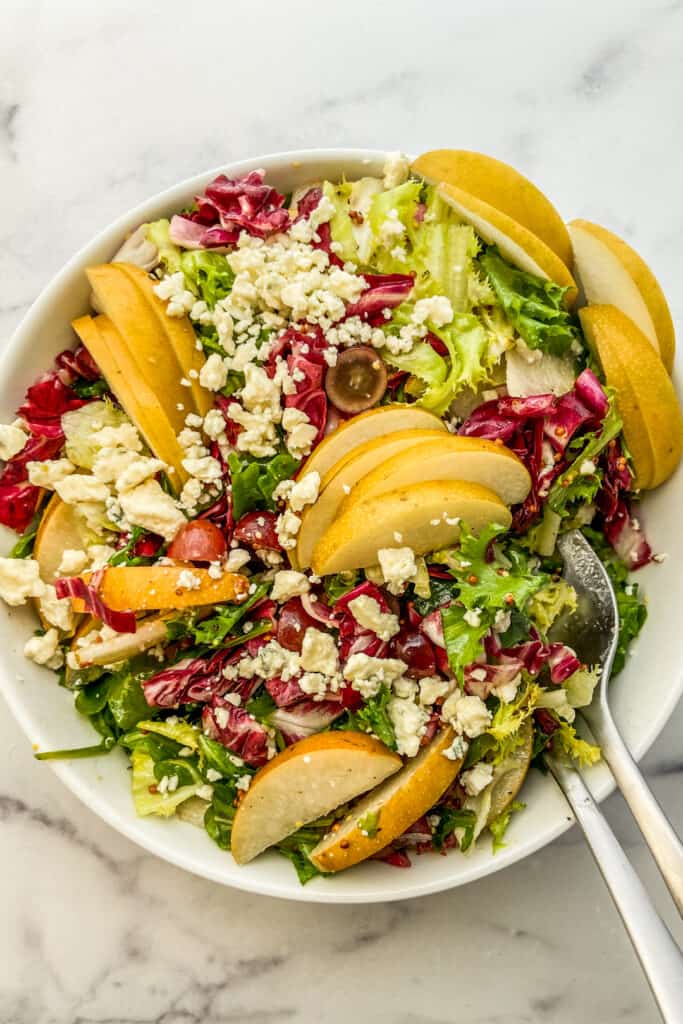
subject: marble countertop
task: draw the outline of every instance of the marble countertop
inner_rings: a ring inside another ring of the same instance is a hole
[[[397,0],[393,3],[239,0],[190,6],[171,0],[163,3],[9,0],[0,11],[0,282],[0,337],[7,338],[33,299],[65,260],[106,223],[142,199],[183,177],[241,156],[309,146],[363,145],[415,151],[449,144],[486,151],[514,163],[540,183],[567,215],[588,216],[626,235],[654,264],[679,319],[683,317],[680,188],[683,152],[673,133],[683,94],[679,43],[683,18],[681,3],[605,2],[509,3]],[[345,1024],[349,1017],[384,1024],[574,1024],[578,1021],[655,1023],[659,1017],[606,891],[577,829],[526,861],[463,889],[404,903],[355,907],[290,904],[240,893],[191,877],[143,852],[102,823],[37,762],[3,705],[0,711],[2,866],[0,873],[0,1023],[5,1024],[318,1024]],[[654,790],[679,831],[683,831],[682,705],[643,763]],[[606,814],[672,928],[677,926],[657,874],[619,796],[606,802]]]

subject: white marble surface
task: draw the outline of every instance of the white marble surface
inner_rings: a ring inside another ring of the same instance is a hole
[[[395,0],[391,3],[239,0],[200,4],[7,0],[0,8],[0,333],[7,337],[27,307],[67,257],[107,222],[143,198],[189,174],[244,155],[305,146],[366,145],[417,151],[442,144],[482,149],[515,163],[541,183],[567,215],[587,215],[626,234],[653,261],[679,318],[683,316],[680,195],[683,155],[675,124],[683,101],[682,5],[674,2],[509,3]],[[605,890],[577,830],[522,864],[467,888],[403,904],[348,908],[290,904],[241,894],[189,876],[145,854],[102,824],[37,763],[3,706],[0,716],[0,817],[3,826],[0,880],[0,1021],[4,1024],[259,1024],[364,1021],[391,1024],[519,1024],[629,1021],[648,1024],[659,1018]],[[654,789],[680,831],[683,827],[681,742],[683,710],[681,706],[644,763]],[[607,801],[606,812],[670,923],[674,920],[654,868],[618,796]]]

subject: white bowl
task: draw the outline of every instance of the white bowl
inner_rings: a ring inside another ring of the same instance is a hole
[[[505,848],[493,857],[486,837],[471,855],[415,856],[411,870],[399,870],[377,862],[369,862],[333,879],[315,879],[302,888],[289,862],[272,853],[241,869],[198,828],[179,821],[136,817],[130,794],[130,778],[122,751],[104,757],[49,764],[62,781],[91,809],[120,832],[159,857],[206,878],[244,890],[303,901],[358,903],[403,899],[458,886],[498,870],[534,852],[566,830],[572,821],[567,805],[552,779],[532,771],[522,794],[528,808],[513,820]],[[263,166],[268,180],[283,191],[320,179],[380,174],[385,156],[380,151],[342,150],[305,150],[266,156],[226,166],[188,180],[148,200],[104,230],[66,265],[33,305],[3,353],[0,363],[0,422],[10,422],[27,386],[47,368],[59,351],[76,343],[69,322],[88,309],[88,287],[83,268],[110,259],[126,233],[142,222],[162,217],[186,205],[221,170],[232,176]],[[679,530],[678,509],[683,508],[683,473],[646,499],[643,516],[654,549],[670,553],[663,565],[651,566],[637,574],[648,593],[650,617],[626,670],[613,684],[612,697],[617,723],[636,758],[642,756],[659,734],[683,690],[680,650],[680,608],[683,604],[683,579],[676,567],[683,564],[683,533]],[[54,675],[23,659],[22,646],[37,624],[29,608],[11,609],[0,603],[0,643],[3,653],[0,671],[5,696],[30,743],[43,750],[95,743],[93,729],[74,711],[72,694],[56,685]],[[602,799],[613,787],[609,773],[600,765],[588,774],[593,794]]]

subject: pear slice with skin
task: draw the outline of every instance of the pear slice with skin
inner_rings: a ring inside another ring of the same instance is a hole
[[[53,494],[44,511],[35,539],[33,557],[38,562],[41,578],[44,582],[53,584],[65,550],[69,549],[82,550],[86,544],[95,543],[96,538],[86,527],[82,516],[78,514],[76,506],[66,504],[57,494]]]
[[[109,566],[98,584],[98,594],[107,606],[114,611],[147,611],[165,609],[179,609],[223,603],[241,603],[248,597],[249,580],[242,575],[225,572],[218,580],[211,577],[208,570],[191,565],[181,563],[176,565],[131,566]],[[183,575],[189,571],[194,579],[194,586],[190,588],[183,584]],[[86,611],[81,599],[75,598],[71,600],[76,611]],[[88,584],[93,576],[89,573],[85,573],[81,577]]]
[[[530,475],[519,458],[506,447],[478,438],[460,437],[447,434],[435,439],[427,441],[417,448],[404,450],[383,461],[358,481],[338,510],[342,514],[359,502],[373,498],[390,491],[426,480],[457,480],[473,482],[488,488],[496,494],[505,505],[513,505],[524,501],[531,487]]]
[[[487,243],[496,245],[504,258],[523,271],[551,281],[567,289],[564,299],[566,307],[570,308],[574,305],[578,294],[576,284],[566,265],[545,242],[511,217],[480,199],[457,187],[443,183],[437,187],[438,195],[455,210]]]
[[[659,345],[653,321],[639,288],[617,254],[582,221],[574,221],[569,225],[574,247],[575,267],[578,280],[588,304],[614,305],[627,315],[646,336],[654,348],[659,354]]]
[[[213,395],[200,385],[198,377],[205,361],[202,350],[197,348],[197,339],[188,316],[172,317],[167,314],[165,304],[154,292],[154,280],[141,268],[129,263],[118,263],[113,264],[129,277],[135,284],[147,303],[154,312],[169,343],[174,352],[182,370],[183,377],[190,382],[190,389],[196,411],[203,416],[213,407]]]
[[[312,564],[313,571],[320,576],[377,565],[379,549],[407,546],[419,555],[450,546],[458,539],[460,521],[464,520],[475,532],[493,522],[507,528],[512,520],[510,512],[493,491],[476,483],[447,480],[433,480],[410,485],[355,504],[332,523],[315,548]]]
[[[156,392],[142,378],[132,357],[109,319],[103,315],[93,318],[86,316],[72,322],[72,326],[100,369],[111,390],[155,456],[165,462],[170,468],[169,480],[174,490],[178,493],[189,476],[182,464],[185,454],[178,442],[176,433]]]
[[[154,310],[148,304],[134,281],[129,278],[120,265],[105,264],[86,268],[86,273],[99,307],[113,325],[137,368],[136,376],[141,379],[154,391],[174,430],[178,433],[184,428],[187,413],[196,412],[190,387],[183,387],[180,382],[184,372]]]
[[[288,747],[265,765],[253,778],[251,786],[239,804],[234,819],[231,837],[231,852],[237,864],[246,864],[264,850],[296,831],[304,825],[328,814],[336,808],[379,784],[402,768],[401,758],[376,739],[364,733],[348,731],[332,731],[307,737]]]
[[[356,448],[368,441],[394,432],[412,429],[430,429],[446,431],[445,424],[438,416],[416,405],[392,404],[371,409],[355,416],[343,423],[327,436],[316,448],[300,470],[298,475],[302,477],[311,472],[318,472],[322,480],[332,467]]]
[[[355,804],[336,829],[323,838],[310,854],[310,859],[323,872],[336,872],[352,866],[379,852],[392,842],[431,808],[454,781],[462,765],[462,760],[452,760],[444,755],[454,741],[454,731],[449,727],[443,730],[396,774]]]
[[[518,734],[521,738],[521,742],[512,752],[494,771],[490,793],[490,807],[486,821],[487,825],[504,813],[517,796],[522,787],[528,773],[533,751],[534,730],[530,719],[526,719],[519,729]]]
[[[449,436],[443,430],[415,429],[394,432],[368,441],[351,451],[331,468],[321,481],[319,499],[305,510],[297,539],[296,564],[299,569],[309,567],[316,544],[334,519],[340,507],[358,480],[392,455],[408,449],[415,450],[415,458],[421,446],[437,438]]]
[[[546,196],[527,178],[511,166],[493,157],[473,151],[442,149],[424,153],[412,164],[412,170],[430,183],[446,182],[467,191],[515,220],[537,236],[570,268],[572,258],[572,247],[567,229],[560,214]]]
[[[567,225],[574,244],[575,261],[580,282],[589,303],[612,304],[618,307],[636,323],[658,351],[667,369],[671,374],[675,353],[675,332],[670,310],[663,292],[656,278],[644,260],[623,240],[604,227],[578,218]]]
[[[612,305],[594,305],[582,309],[579,314],[586,338],[598,355],[608,383],[616,389],[618,407],[623,420],[624,435],[633,458],[637,486],[648,489],[656,488],[673,474],[683,453],[683,418],[673,385],[661,360],[646,337],[628,316]]]

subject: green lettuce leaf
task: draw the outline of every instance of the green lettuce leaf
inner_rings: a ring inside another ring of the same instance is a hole
[[[170,241],[170,221],[164,218],[148,224],[146,228],[146,238],[157,247],[162,268],[169,274],[176,272],[180,269],[181,249]]]
[[[233,514],[236,521],[247,512],[259,509],[275,510],[276,506],[273,496],[273,492],[279,483],[292,477],[300,463],[287,452],[281,452],[268,459],[256,459],[233,452],[228,458],[232,488]]]
[[[200,732],[197,728],[182,720],[173,723],[166,720],[145,720],[137,722],[137,730],[143,733],[153,733],[171,740],[194,751],[198,749]]]
[[[396,750],[397,745],[394,728],[388,710],[388,705],[392,697],[391,689],[383,684],[376,695],[366,700],[360,710],[353,712],[349,711],[348,716],[341,728],[365,732],[373,734],[392,750]]]
[[[597,763],[601,757],[599,746],[591,744],[577,736],[575,728],[567,723],[562,722],[559,728],[552,735],[553,753],[561,752],[572,760],[577,762],[581,767],[589,767]]]
[[[599,681],[599,671],[597,667],[578,670],[564,682],[563,686],[566,692],[567,700],[571,707],[576,708],[586,707],[591,703],[594,691]]]
[[[476,535],[463,522],[458,545],[449,554],[447,564],[459,587],[459,599],[467,609],[507,610],[514,607],[523,612],[530,598],[550,582],[550,577],[533,566],[527,552],[514,543],[508,543],[503,552],[495,542],[505,534],[506,528],[497,524],[489,524]]]
[[[577,598],[576,591],[562,578],[555,580],[551,579],[530,598],[527,607],[527,613],[543,635],[547,634],[552,625],[565,611],[572,613],[577,609]]]
[[[351,186],[347,183],[335,185],[326,180],[323,184],[323,193],[326,199],[334,206],[335,212],[329,223],[331,240],[342,248],[336,253],[344,262],[349,261],[356,263],[359,261],[359,252],[354,229],[354,225],[350,215],[349,199],[351,190]]]
[[[581,334],[574,320],[564,307],[563,300],[567,289],[513,267],[500,254],[495,246],[489,246],[477,261],[489,281],[508,319],[529,348],[542,350],[557,355],[567,353],[575,342],[582,343]]]
[[[180,268],[183,272],[188,289],[195,293],[199,298],[205,301],[209,309],[213,309],[218,301],[226,297],[231,291],[235,276],[224,254],[209,250],[190,250],[183,253],[180,259]]]
[[[132,769],[132,793],[136,813],[140,816],[155,815],[163,817],[169,817],[175,814],[177,807],[186,800],[195,795],[200,784],[179,786],[173,792],[161,793],[157,791],[158,780],[155,774],[155,763],[151,757],[139,750],[133,750],[131,755]]]
[[[580,466],[585,461],[595,462],[607,445],[621,434],[623,424],[617,409],[614,389],[607,389],[609,407],[599,430],[585,434],[571,442],[568,447],[568,455],[572,460],[570,465],[554,482],[548,495],[547,503],[551,510],[563,518],[575,513],[578,507],[593,502],[602,484],[603,474],[599,467],[594,474],[586,475],[580,473]]]
[[[473,626],[464,620],[466,609],[460,605],[455,603],[441,609],[444,638],[450,668],[456,675],[461,683],[464,681],[464,668],[473,662],[481,652],[483,638],[489,630],[491,625],[491,618],[484,615],[480,616],[480,626]]]
[[[515,812],[525,808],[526,804],[520,801],[514,800],[510,804],[499,816],[489,823],[488,827],[492,835],[492,847],[493,853],[497,852],[505,846],[504,837],[510,823],[512,815]]]

